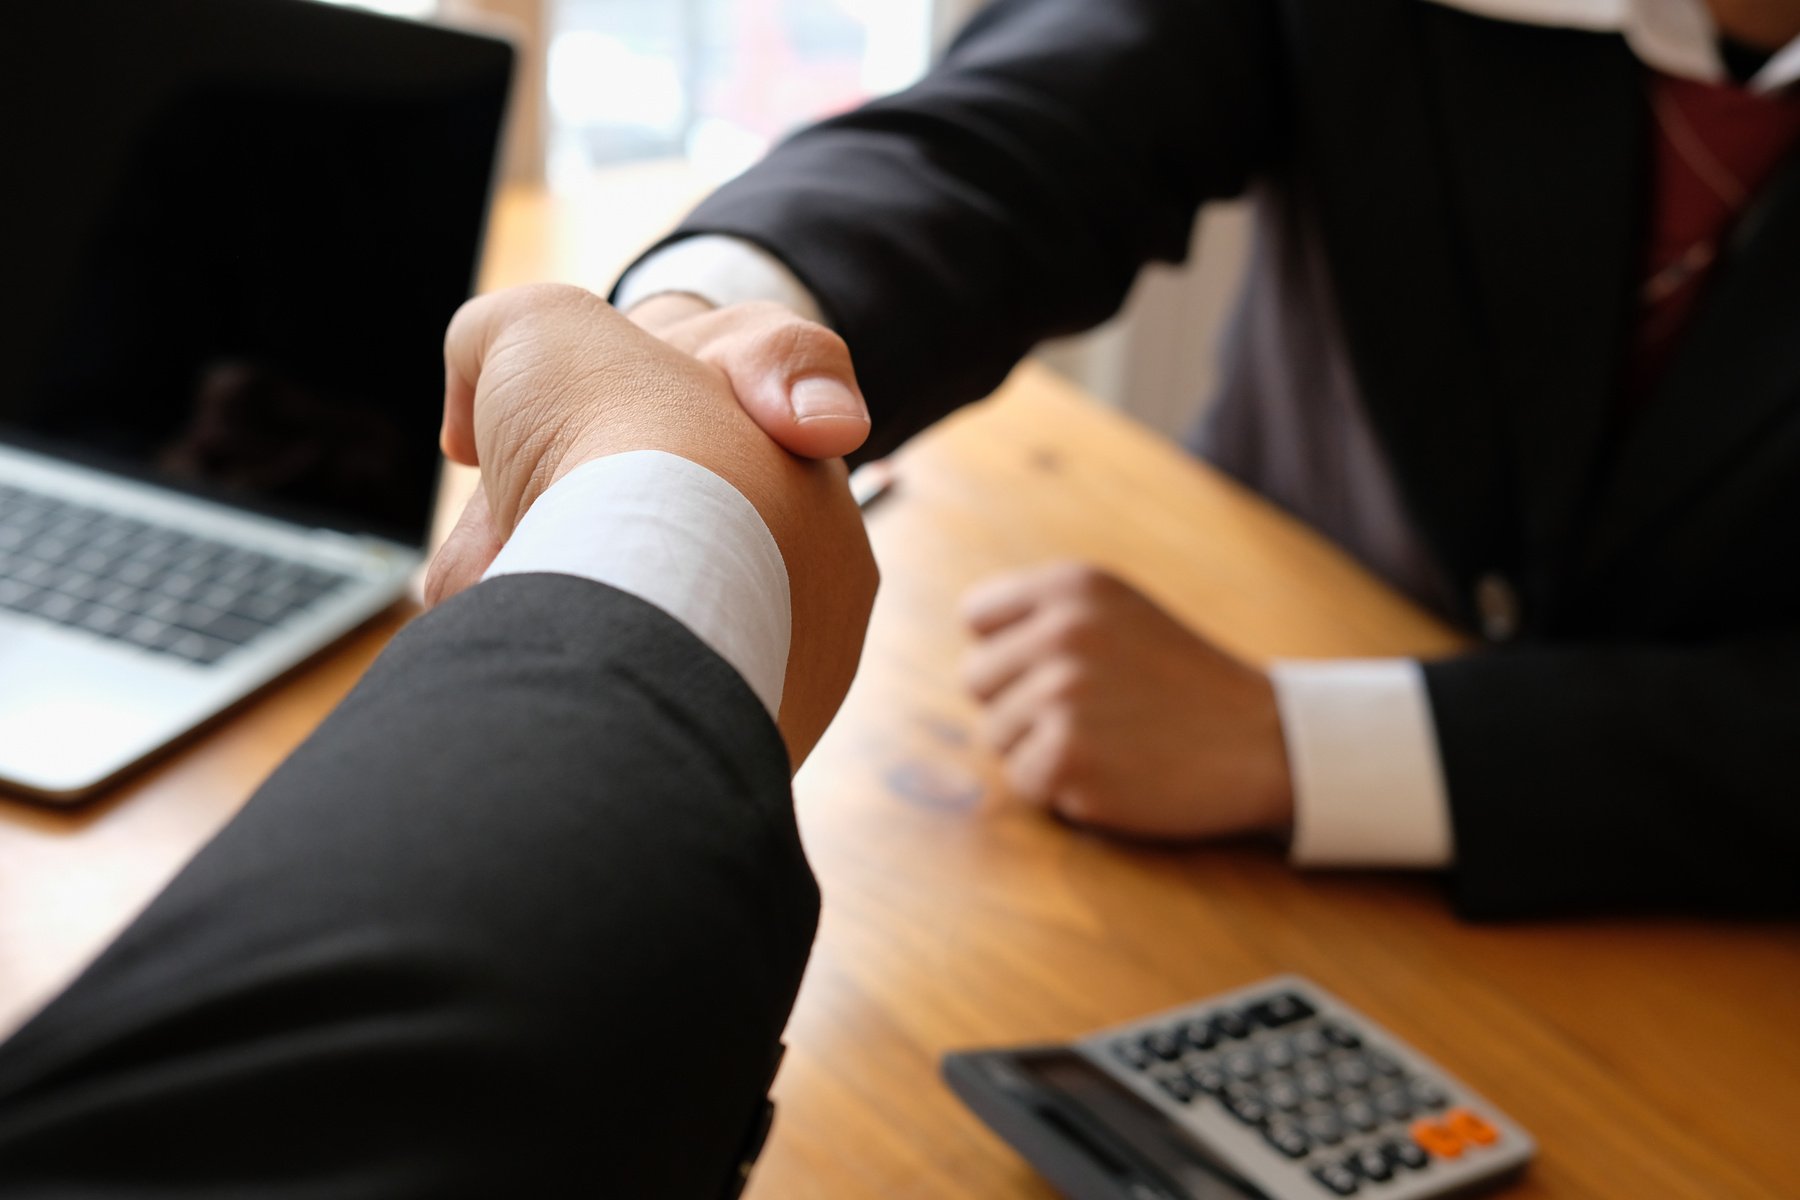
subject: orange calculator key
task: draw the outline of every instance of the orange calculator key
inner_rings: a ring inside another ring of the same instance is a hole
[[[1479,1146],[1491,1145],[1499,1139],[1499,1131],[1479,1115],[1465,1108],[1456,1108],[1445,1114],[1443,1124],[1464,1141]]]
[[[1460,1157],[1466,1147],[1462,1137],[1445,1123],[1427,1119],[1423,1119],[1414,1122],[1410,1128],[1410,1132],[1415,1142],[1429,1153],[1437,1157],[1451,1159]]]

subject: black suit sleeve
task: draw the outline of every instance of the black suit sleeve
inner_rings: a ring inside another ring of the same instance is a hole
[[[1118,309],[1139,269],[1149,261],[1183,259],[1199,205],[1235,193],[1276,154],[1282,136],[1283,63],[1278,4],[1255,0],[997,0],[975,19],[939,68],[913,89],[804,131],[706,201],[673,235],[725,234],[753,241],[782,259],[817,296],[830,322],[848,341],[876,421],[868,454],[881,454],[952,408],[989,393],[1033,344],[1048,336],[1094,327]]]
[[[773,724],[740,677],[675,621],[639,600],[581,579],[542,575],[491,580],[411,624],[323,726],[83,976],[0,1051],[0,1191],[12,1200],[198,1195],[346,1198],[545,1196],[720,1197],[760,1111],[815,926],[818,896],[795,833],[785,752]]]
[[[1427,676],[1450,797],[1457,858],[1452,883],[1459,905],[1468,915],[1502,917],[1641,908],[1767,915],[1800,912],[1800,782],[1794,775],[1793,739],[1800,726],[1800,636],[1779,635],[1727,644],[1677,647],[1524,647],[1427,666]]]

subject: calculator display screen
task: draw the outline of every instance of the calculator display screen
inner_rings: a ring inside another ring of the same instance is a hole
[[[1227,1171],[1186,1131],[1090,1061],[1068,1050],[1055,1050],[1018,1055],[1011,1065],[1082,1120],[1057,1123],[1062,1133],[1104,1164],[1111,1154],[1107,1147],[1081,1127],[1092,1123],[1173,1184],[1178,1184],[1189,1200],[1266,1200],[1265,1193]]]

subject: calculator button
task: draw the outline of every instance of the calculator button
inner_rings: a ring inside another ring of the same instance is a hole
[[[1386,1182],[1394,1176],[1394,1166],[1380,1148],[1368,1145],[1346,1161],[1346,1165],[1365,1178],[1377,1182]]]
[[[1270,1117],[1269,1107],[1252,1091],[1227,1092],[1223,1098],[1224,1104],[1234,1117],[1246,1124],[1261,1125]]]
[[[1408,1091],[1415,1105],[1421,1110],[1434,1111],[1444,1108],[1448,1103],[1448,1095],[1442,1088],[1427,1080],[1415,1079],[1408,1084]]]
[[[1142,1071],[1152,1063],[1152,1056],[1148,1049],[1138,1040],[1127,1039],[1114,1043],[1113,1048],[1115,1056],[1133,1070]]]
[[[1373,1103],[1385,1121],[1406,1121],[1415,1115],[1415,1109],[1410,1096],[1404,1087],[1391,1087],[1374,1094]]]
[[[1304,1126],[1309,1135],[1317,1142],[1324,1145],[1335,1145],[1342,1141],[1346,1133],[1343,1121],[1335,1111],[1326,1110],[1313,1113],[1304,1118]]]
[[[1375,1048],[1368,1048],[1363,1055],[1364,1059],[1377,1074],[1390,1078],[1398,1078],[1404,1075],[1404,1069],[1397,1059],[1386,1052]]]
[[[1409,1128],[1414,1141],[1424,1150],[1435,1157],[1455,1159],[1463,1153],[1465,1146],[1461,1137],[1445,1125],[1435,1120],[1418,1120]]]
[[[1303,1098],[1299,1089],[1292,1080],[1279,1078],[1268,1083],[1264,1090],[1263,1099],[1273,1107],[1285,1111],[1291,1111],[1299,1107]]]
[[[1275,1069],[1287,1069],[1295,1063],[1296,1055],[1291,1040],[1285,1037],[1279,1037],[1269,1040],[1261,1049],[1264,1063],[1269,1067]]]
[[[1429,1157],[1419,1145],[1409,1140],[1397,1139],[1383,1143],[1382,1150],[1394,1165],[1416,1170],[1425,1168],[1429,1163]]]
[[[1328,1100],[1336,1094],[1336,1081],[1330,1073],[1322,1070],[1315,1069],[1306,1072],[1300,1078],[1300,1086],[1307,1096],[1319,1100]]]
[[[1359,1179],[1354,1171],[1348,1169],[1341,1164],[1334,1163],[1320,1166],[1314,1169],[1312,1173],[1313,1178],[1334,1195],[1347,1196],[1355,1194],[1361,1185]]]
[[[1234,1011],[1224,1010],[1212,1015],[1211,1022],[1214,1031],[1221,1039],[1234,1040],[1248,1036],[1250,1027],[1243,1017]]]
[[[1190,1047],[1196,1050],[1205,1051],[1213,1049],[1218,1043],[1219,1035],[1208,1021],[1200,1020],[1192,1020],[1184,1023],[1182,1030],[1182,1035]]]
[[[1196,1088],[1185,1073],[1176,1073],[1157,1077],[1157,1081],[1164,1091],[1179,1102],[1185,1104],[1190,1102],[1196,1094]]]
[[[1235,1078],[1241,1080],[1253,1080],[1262,1072],[1262,1058],[1255,1049],[1244,1049],[1232,1053],[1224,1059],[1226,1071]]]
[[[1456,1108],[1447,1113],[1443,1119],[1445,1125],[1465,1142],[1480,1146],[1492,1145],[1499,1137],[1498,1130],[1488,1122],[1468,1109]]]
[[[1288,992],[1278,994],[1248,1008],[1247,1014],[1253,1022],[1268,1028],[1278,1028],[1312,1016],[1315,1011],[1312,1006],[1295,993]]]
[[[1296,1159],[1304,1157],[1309,1151],[1312,1145],[1311,1140],[1302,1128],[1292,1122],[1284,1121],[1274,1121],[1265,1129],[1264,1136],[1271,1146],[1286,1157]]]
[[[1230,1083],[1229,1077],[1216,1066],[1206,1065],[1189,1072],[1188,1078],[1197,1091],[1221,1097]]]
[[[1307,1058],[1317,1058],[1329,1053],[1330,1043],[1322,1032],[1314,1027],[1297,1032],[1290,1041],[1297,1055]]]
[[[1373,1130],[1382,1122],[1376,1110],[1367,1100],[1356,1099],[1342,1105],[1339,1111],[1345,1123],[1358,1132],[1368,1132]]]
[[[1360,1036],[1352,1029],[1336,1021],[1326,1021],[1321,1024],[1320,1029],[1323,1034],[1332,1044],[1345,1049],[1358,1049],[1362,1043]]]
[[[1165,1061],[1171,1061],[1179,1057],[1183,1052],[1182,1040],[1175,1032],[1168,1030],[1157,1030],[1144,1037],[1144,1046],[1152,1054]]]
[[[1359,1088],[1369,1083],[1373,1073],[1367,1063],[1358,1058],[1344,1058],[1333,1065],[1333,1072],[1340,1083],[1346,1087]]]

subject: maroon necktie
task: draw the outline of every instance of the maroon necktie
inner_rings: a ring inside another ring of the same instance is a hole
[[[1654,73],[1648,78],[1653,134],[1650,226],[1626,390],[1627,404],[1634,410],[1655,386],[1680,339],[1732,226],[1800,142],[1800,87],[1764,95],[1730,84],[1708,84]]]

